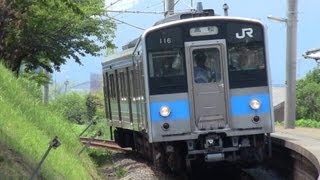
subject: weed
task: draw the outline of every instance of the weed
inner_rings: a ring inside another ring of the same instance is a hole
[[[89,153],[89,155],[91,158],[95,163],[98,167],[103,166],[101,165],[107,164],[112,162],[111,158],[112,154],[111,152],[107,150],[95,149],[88,149]]]
[[[121,166],[120,166],[116,168],[116,175],[118,179],[119,177],[119,179],[126,176],[127,175],[127,171]]]

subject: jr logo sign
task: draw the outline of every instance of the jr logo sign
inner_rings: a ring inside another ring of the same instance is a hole
[[[236,38],[238,39],[242,39],[246,37],[247,36],[249,36],[251,39],[253,37],[252,33],[253,35],[253,29],[251,28],[243,28],[241,34],[237,33],[236,34]]]

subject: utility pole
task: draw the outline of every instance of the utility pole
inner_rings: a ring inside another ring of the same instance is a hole
[[[43,72],[46,76],[47,78],[48,76],[48,82],[46,82],[43,86],[43,101],[45,105],[47,105],[49,101],[49,81],[50,77],[49,79],[50,76],[48,72],[49,71],[44,70],[46,69],[41,68],[42,74]]]
[[[43,99],[44,104],[47,105],[49,101],[49,83],[50,82],[46,83],[43,87],[44,90]]]
[[[287,55],[286,60],[286,69],[287,67],[286,74],[286,94],[285,109],[285,113],[284,128],[288,129],[288,128],[292,129],[295,127],[296,113],[296,68],[297,36],[297,12],[298,0],[287,0],[288,4],[287,15],[287,47],[286,51]]]
[[[67,93],[69,81],[67,79],[64,83],[65,87],[65,93],[64,91],[65,95]]]
[[[165,7],[164,16],[166,17],[174,14],[174,0],[165,0]]]

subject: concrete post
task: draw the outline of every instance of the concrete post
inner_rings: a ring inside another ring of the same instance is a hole
[[[291,128],[291,129],[295,127],[296,113],[296,69],[297,35],[297,8],[298,0],[288,0],[287,23],[287,47],[286,54],[287,52],[286,63],[286,94],[285,109],[285,113],[284,128]]]

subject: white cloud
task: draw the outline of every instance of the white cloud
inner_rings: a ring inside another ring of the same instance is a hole
[[[127,10],[131,8],[139,2],[139,0],[108,0],[104,1],[106,2],[106,7],[108,7],[107,11],[108,10],[119,11],[123,10]]]

